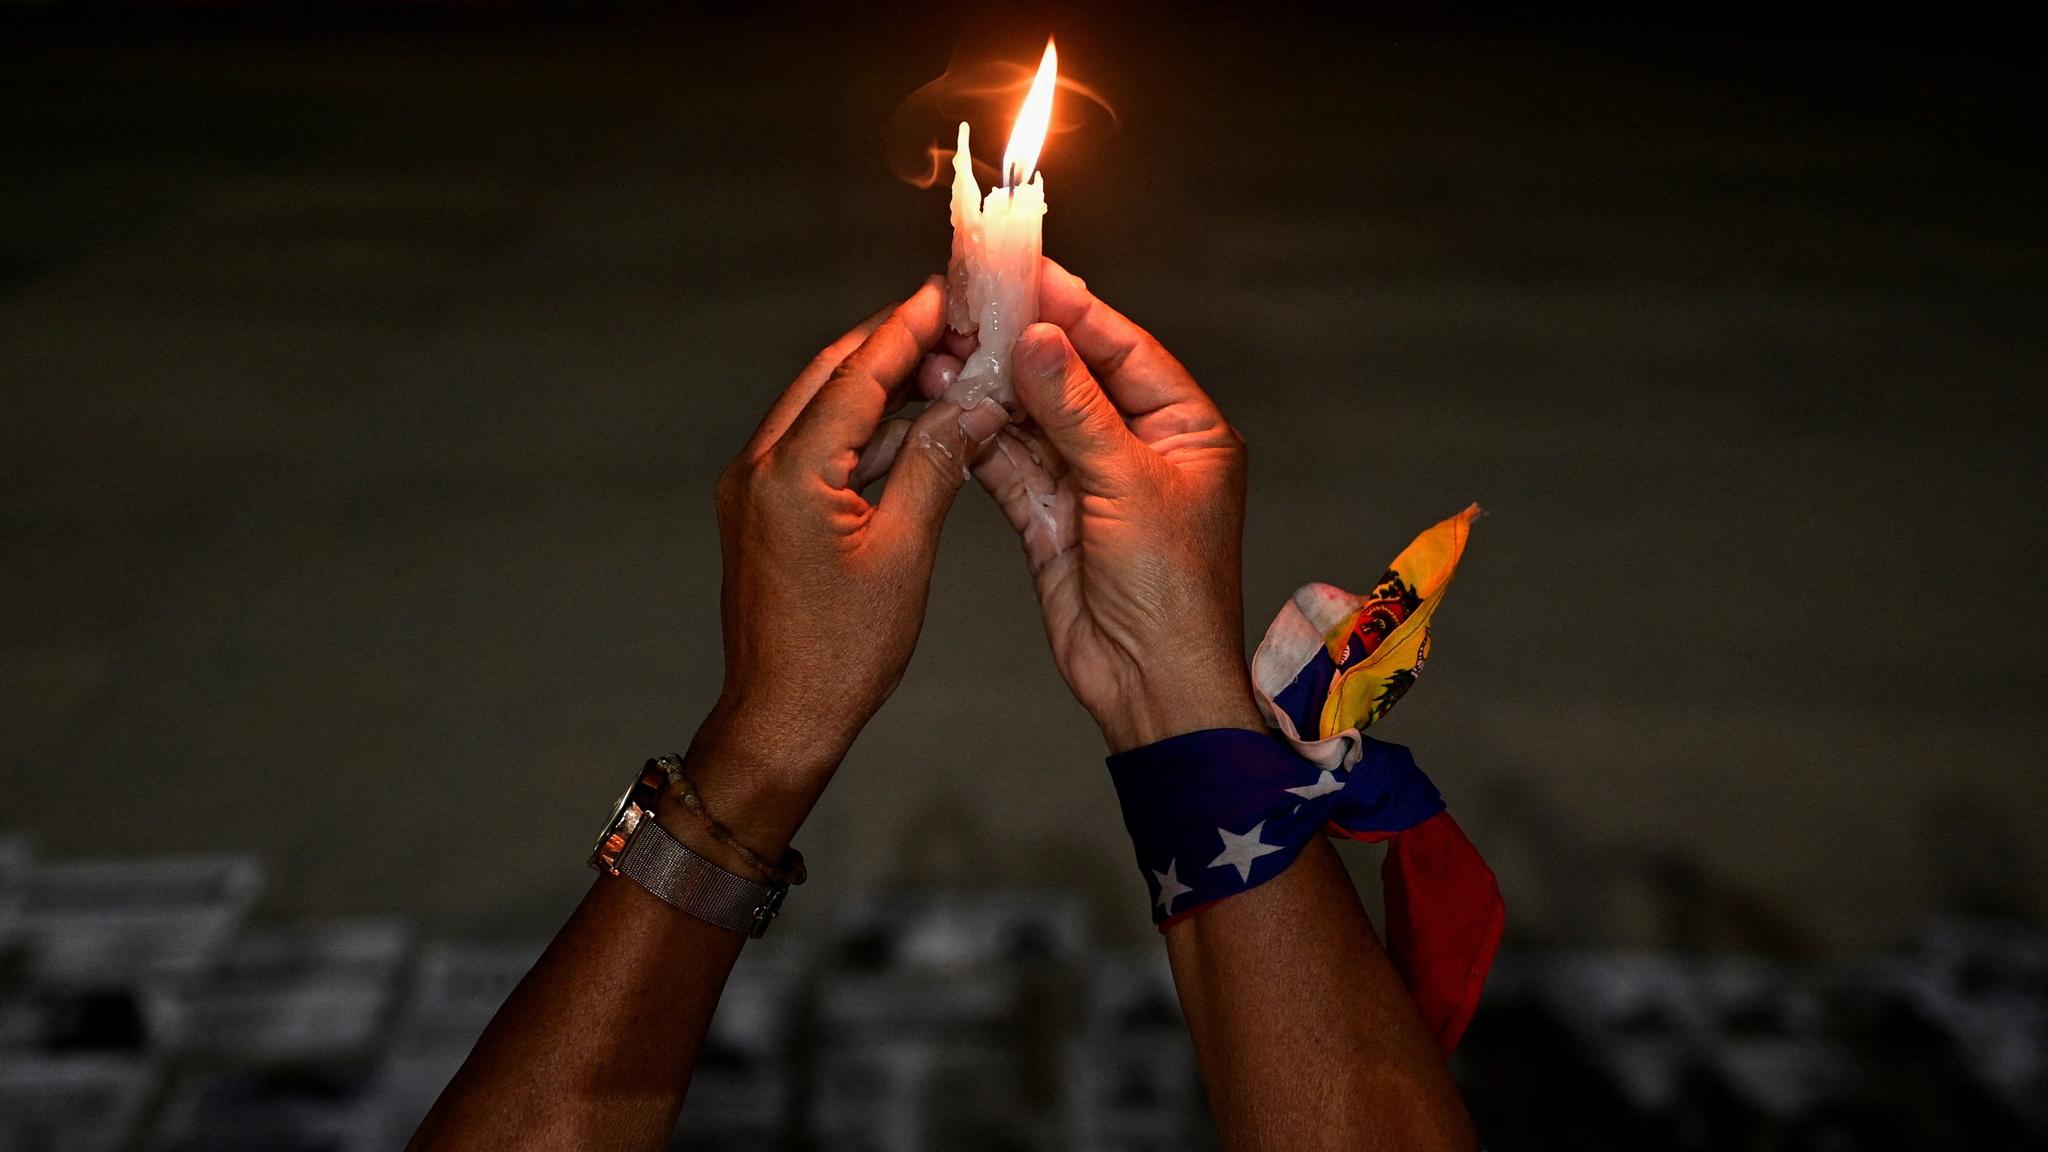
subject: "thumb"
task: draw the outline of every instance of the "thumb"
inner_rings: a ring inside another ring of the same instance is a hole
[[[1009,421],[1008,413],[994,400],[985,400],[975,409],[963,410],[950,399],[942,398],[931,402],[908,429],[890,467],[875,515],[892,531],[911,531],[934,542],[954,498],[965,481],[971,463]]]
[[[1150,454],[1125,425],[1121,415],[1070,344],[1064,332],[1054,325],[1038,322],[1021,334],[1012,366],[1019,405],[1036,422],[1086,488],[1101,492],[1123,474],[1134,453]]]

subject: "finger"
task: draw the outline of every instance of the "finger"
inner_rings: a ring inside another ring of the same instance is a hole
[[[771,406],[746,445],[743,453],[749,458],[759,456],[778,441],[798,414],[827,379],[832,371],[887,318],[895,306],[891,305],[878,310],[836,339],[812,359]]]
[[[913,423],[910,419],[897,418],[884,421],[861,453],[847,484],[848,489],[858,492],[889,472]]]
[[[1058,454],[1037,430],[1013,424],[1003,430],[973,465],[973,473],[1020,537],[1031,573],[1037,575],[1078,541],[1078,509],[1075,488],[1060,486],[1054,466]]]
[[[1094,296],[1082,280],[1047,258],[1041,267],[1039,319],[1062,328],[1083,361],[1095,372],[1105,391],[1147,443],[1173,431],[1190,431],[1209,422],[1221,422],[1221,413],[1187,370],[1149,333]],[[1150,420],[1151,428],[1136,428],[1154,413],[1176,418]]]
[[[1018,439],[1029,447],[1034,461],[1040,465],[1055,482],[1064,478],[1069,470],[1063,457],[1037,424],[1026,415],[1020,419],[1013,417],[1011,431],[1015,432]]]
[[[941,525],[976,456],[1009,423],[1009,415],[1001,405],[989,400],[966,412],[949,400],[941,398],[928,406],[909,430],[889,472],[875,515],[879,532],[908,532],[935,547]]]
[[[944,352],[935,352],[928,355],[921,361],[917,375],[917,390],[922,399],[931,400],[944,395],[956,381],[963,364],[962,360]]]
[[[978,334],[956,332],[949,327],[942,337],[940,345],[943,351],[964,362],[978,347]]]
[[[936,276],[900,306],[832,370],[777,444],[778,452],[788,450],[805,468],[816,470],[834,485],[844,485],[857,462],[860,449],[868,442],[893,403],[893,395],[935,343],[943,326],[943,295]]]
[[[1099,492],[1113,491],[1130,477],[1133,470],[1160,459],[1135,436],[1060,329],[1049,323],[1032,324],[1019,338],[1013,370],[1018,400],[1086,489]]]

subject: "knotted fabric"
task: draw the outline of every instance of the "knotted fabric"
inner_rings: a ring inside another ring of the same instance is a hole
[[[1405,549],[1366,597],[1318,583],[1300,588],[1274,621],[1252,661],[1253,683],[1272,734],[1222,728],[1192,732],[1109,757],[1110,769],[1160,930],[1282,873],[1317,833],[1389,844],[1382,869],[1389,951],[1426,1023],[1447,1053],[1455,1047],[1472,1015],[1504,926],[1504,908],[1494,876],[1446,810],[1440,794],[1405,747],[1367,738],[1362,731],[1386,714],[1414,682],[1429,656],[1429,620],[1449,584],[1478,510],[1475,506],[1429,529]]]

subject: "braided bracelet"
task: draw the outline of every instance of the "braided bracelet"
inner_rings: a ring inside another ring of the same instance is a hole
[[[732,850],[744,864],[773,882],[788,885],[802,885],[807,878],[807,869],[802,854],[792,846],[788,848],[779,864],[771,864],[741,842],[729,829],[710,814],[697,790],[685,772],[681,755],[668,755],[657,758],[655,762],[664,772],[671,788],[686,810],[696,818],[714,840]]]

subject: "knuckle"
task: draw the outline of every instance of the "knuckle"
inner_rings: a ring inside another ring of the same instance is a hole
[[[1124,344],[1112,350],[1100,363],[1099,368],[1105,377],[1111,377],[1122,370],[1131,357],[1143,344],[1152,339],[1148,336],[1140,340]]]
[[[762,483],[784,484],[796,477],[804,469],[804,463],[798,454],[784,445],[779,445],[764,456],[750,477],[747,487],[750,495]]]
[[[859,377],[863,371],[855,356],[850,355],[836,364],[827,375],[825,383],[820,391],[833,389]]]
[[[859,368],[866,359],[891,342],[909,338],[911,329],[902,317],[900,307],[890,313],[846,360],[846,365]]]
[[[828,348],[814,355],[801,375],[808,376],[815,374],[829,374],[831,370],[844,360],[844,355],[836,355],[834,349]]]
[[[717,477],[714,486],[714,499],[721,509],[731,506],[738,497],[745,484],[745,474],[747,463],[744,459],[735,459],[724,467]]]
[[[719,511],[730,513],[739,511],[752,500],[766,463],[764,457],[742,457],[731,462],[722,470],[714,486],[714,498]]]
[[[1086,370],[1070,362],[1060,379],[1060,397],[1062,406],[1076,412],[1091,416],[1100,415],[1104,409],[1114,410],[1105,393],[1097,386]]]
[[[1095,431],[1106,435],[1120,430],[1124,427],[1122,415],[1106,394],[1098,388],[1091,387],[1084,377],[1074,408],[1081,421]]]

